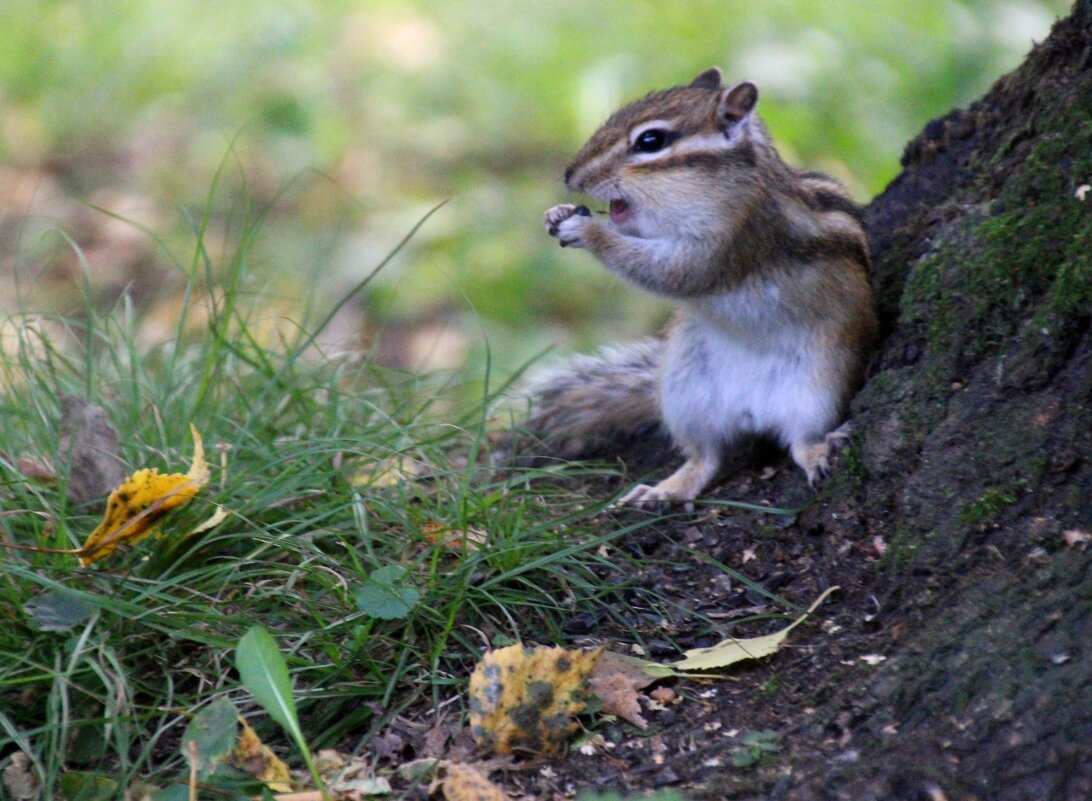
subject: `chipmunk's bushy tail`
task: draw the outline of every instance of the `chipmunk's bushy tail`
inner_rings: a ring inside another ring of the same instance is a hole
[[[530,414],[524,426],[529,433],[540,439],[549,453],[566,458],[574,458],[594,452],[618,440],[653,432],[661,427],[658,397],[658,377],[663,356],[664,341],[652,338],[625,345],[607,348],[594,356],[583,355],[531,375],[522,389],[529,402]]]

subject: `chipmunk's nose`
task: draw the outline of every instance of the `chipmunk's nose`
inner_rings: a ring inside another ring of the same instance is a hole
[[[569,165],[566,169],[564,173],[564,181],[567,187],[572,189],[570,183],[575,171],[575,165]]]

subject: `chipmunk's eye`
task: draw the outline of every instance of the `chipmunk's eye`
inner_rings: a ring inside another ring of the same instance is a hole
[[[670,132],[663,129],[654,128],[642,132],[634,141],[633,148],[634,152],[651,153],[656,152],[664,148],[670,141]]]

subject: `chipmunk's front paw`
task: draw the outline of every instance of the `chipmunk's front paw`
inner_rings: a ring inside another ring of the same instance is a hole
[[[584,206],[576,206],[572,204],[560,204],[548,210],[544,216],[544,224],[549,235],[557,238],[561,247],[584,247],[584,233],[585,227],[591,220],[591,212]]]

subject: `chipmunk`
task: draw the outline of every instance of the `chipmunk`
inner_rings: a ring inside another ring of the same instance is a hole
[[[756,111],[758,88],[750,81],[723,88],[721,70],[712,67],[687,85],[654,92],[616,111],[591,138],[564,172],[567,188],[609,203],[609,219],[597,219],[584,206],[561,204],[545,212],[545,228],[564,247],[585,248],[621,279],[680,305],[666,336],[604,351],[599,357],[584,356],[529,380],[530,416],[527,425],[567,458],[578,457],[591,440],[612,434],[633,434],[663,425],[686,460],[676,472],[653,486],[639,484],[621,499],[621,505],[685,503],[688,508],[718,474],[726,451],[742,433],[769,434],[787,449],[812,485],[827,474],[831,449],[845,433],[837,428],[860,381],[877,328],[869,280],[870,258],[860,210],[837,181],[820,173],[797,170],[782,161]]]

